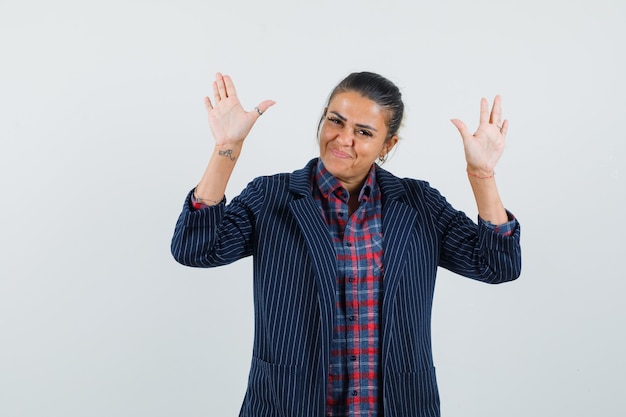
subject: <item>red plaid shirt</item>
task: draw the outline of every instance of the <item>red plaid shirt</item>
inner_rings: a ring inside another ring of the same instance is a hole
[[[324,167],[320,159],[314,175],[313,196],[321,209],[333,241],[337,257],[337,274],[336,310],[330,359],[327,404],[327,416],[375,416],[382,408],[380,390],[380,361],[379,336],[383,281],[383,241],[381,216],[382,210],[381,197],[373,166],[359,194],[359,208],[348,218],[348,207],[349,193]]]

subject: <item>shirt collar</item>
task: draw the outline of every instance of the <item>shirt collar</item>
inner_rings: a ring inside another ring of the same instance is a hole
[[[341,184],[325,167],[321,159],[318,159],[317,165],[314,172],[314,186],[317,186],[323,197],[327,199],[331,193],[333,193],[347,202],[348,196],[348,192]],[[372,196],[372,192],[375,188],[376,184],[376,171],[375,166],[373,163],[359,194],[359,201],[367,201]]]

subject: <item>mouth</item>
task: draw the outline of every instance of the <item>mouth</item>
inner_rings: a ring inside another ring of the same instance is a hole
[[[346,153],[336,149],[330,149],[331,154],[337,158],[342,159],[351,159],[352,157],[352,156]]]

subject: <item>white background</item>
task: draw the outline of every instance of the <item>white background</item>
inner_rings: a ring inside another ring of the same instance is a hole
[[[385,167],[398,175],[427,179],[458,208],[477,216],[466,175],[460,137],[448,119],[458,117],[475,129],[480,98],[502,94],[505,115],[510,121],[507,149],[496,171],[503,199],[522,224],[523,272],[519,281],[493,287],[440,271],[433,318],[434,351],[444,416],[623,416],[626,408],[624,244],[626,80],[626,3],[620,0],[435,1],[220,1],[0,1],[0,275],[0,417],[173,416],[235,416],[238,412],[247,382],[253,328],[250,260],[213,270],[198,270],[177,265],[168,251],[173,228],[186,193],[198,181],[213,146],[202,101],[217,70],[232,75],[246,109],[266,98],[278,101],[254,127],[228,189],[232,198],[255,176],[300,168],[316,153],[315,127],[330,89],[350,71],[379,71],[403,90],[407,112],[401,143]]]

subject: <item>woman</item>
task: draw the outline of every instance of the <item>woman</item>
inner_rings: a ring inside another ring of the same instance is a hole
[[[521,266],[519,225],[500,200],[492,172],[502,153],[509,122],[501,119],[501,98],[496,96],[490,113],[486,99],[481,100],[479,129],[472,135],[461,120],[452,121],[463,137],[469,179],[479,211],[478,225],[452,206],[424,181],[397,178],[374,162],[383,161],[396,144],[404,110],[400,91],[392,82],[377,74],[363,72],[350,74],[332,91],[318,127],[320,155],[298,171],[256,178],[227,205],[224,192],[243,143],[254,123],[275,102],[263,101],[250,113],[242,108],[231,79],[218,73],[213,84],[214,99],[204,98],[216,147],[200,183],[187,197],[172,239],[172,253],[177,261],[187,266],[210,267],[223,265],[253,255],[255,326],[252,365],[240,416],[439,416],[439,398],[431,351],[430,319],[435,278],[439,266],[473,279],[495,284],[518,278]]]

